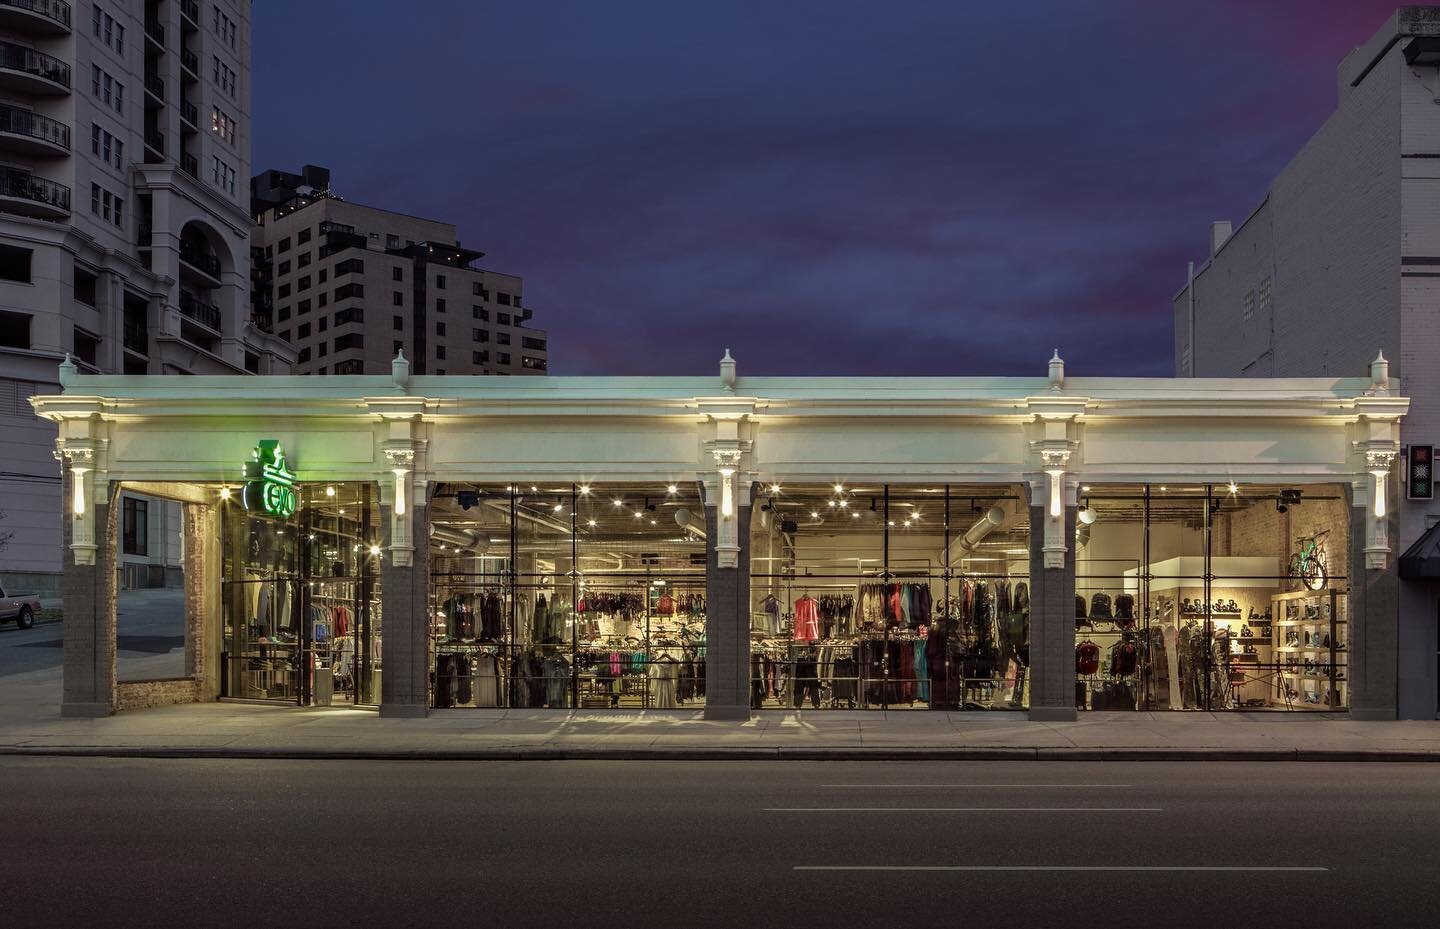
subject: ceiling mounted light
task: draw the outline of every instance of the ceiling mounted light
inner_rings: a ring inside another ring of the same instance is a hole
[[[674,484],[667,485],[667,493],[671,495],[677,494],[678,490],[678,486]]]
[[[818,511],[811,511],[811,519],[818,519],[820,515]]]
[[[834,485],[834,490],[836,494],[844,493],[844,488],[842,484],[838,483]]]
[[[597,521],[593,518],[588,520],[587,525],[592,528],[597,526]]]
[[[1229,494],[1234,495],[1238,494],[1239,489],[1237,484],[1232,481],[1227,485],[1227,489]]]
[[[580,486],[578,491],[580,495],[584,496],[588,496],[590,492],[590,487],[587,485]]]
[[[773,495],[778,495],[781,491],[781,485],[777,483],[770,484],[769,492]]]
[[[619,507],[624,507],[624,500],[616,497],[613,501],[613,505],[618,508]]]
[[[220,490],[220,498],[223,500],[229,500],[231,497],[231,493],[230,488],[226,487],[222,487]]]

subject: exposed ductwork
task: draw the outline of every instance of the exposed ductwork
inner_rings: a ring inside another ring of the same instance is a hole
[[[950,552],[951,561],[973,553],[979,543],[995,530],[1003,526],[1007,519],[1006,510],[997,505],[990,508],[959,538],[952,544]]]
[[[677,525],[697,535],[701,539],[706,539],[706,526],[704,520],[699,517],[686,508],[675,509],[674,516]]]

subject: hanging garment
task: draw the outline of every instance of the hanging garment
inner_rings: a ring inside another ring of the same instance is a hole
[[[667,654],[649,664],[646,674],[649,685],[650,705],[655,708],[677,708],[677,687],[679,680],[680,664]]]
[[[1012,598],[1012,611],[1027,616],[1030,610],[1030,596],[1028,584],[1024,581],[1018,581],[1014,586]]]
[[[810,654],[801,654],[796,660],[792,691],[793,707],[800,708],[808,695],[812,708],[818,708],[820,688],[818,676],[818,663],[816,657]]]
[[[552,708],[566,708],[568,704],[568,687],[570,675],[570,667],[565,657],[556,655],[546,659],[543,666],[545,686],[545,706]]]
[[[813,598],[806,595],[795,602],[795,620],[794,639],[798,642],[817,641],[820,637],[820,627],[818,609],[818,602]]]

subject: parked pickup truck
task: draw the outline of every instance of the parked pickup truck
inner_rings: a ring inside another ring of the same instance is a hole
[[[19,629],[29,629],[34,625],[35,617],[40,611],[41,607],[39,598],[27,595],[15,596],[10,596],[0,587],[0,622],[15,621]]]

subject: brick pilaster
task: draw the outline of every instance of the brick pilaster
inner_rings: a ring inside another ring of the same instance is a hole
[[[421,717],[428,714],[429,632],[429,560],[427,507],[412,505],[401,519],[412,519],[413,561],[411,566],[396,566],[386,546],[391,536],[392,506],[382,503],[380,525],[382,550],[380,570],[381,631],[382,643],[380,714],[387,717]]]
[[[717,507],[706,505],[707,580],[706,585],[706,702],[704,716],[708,719],[749,719],[750,650],[749,617],[750,585],[750,506],[736,507],[740,548],[738,567],[721,569],[717,565],[716,543],[718,524]]]

